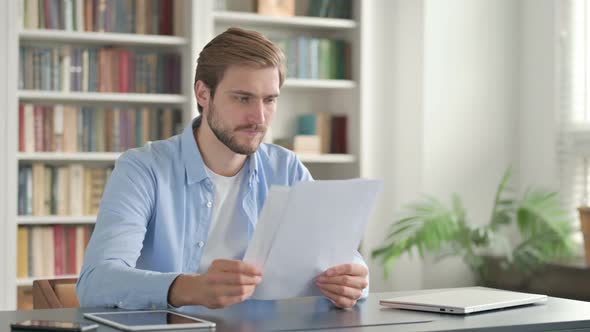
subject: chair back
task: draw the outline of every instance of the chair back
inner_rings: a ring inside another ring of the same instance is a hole
[[[76,288],[77,278],[70,278],[68,279],[49,279],[35,280],[33,283],[33,308],[38,309],[74,308],[80,307],[76,293]]]

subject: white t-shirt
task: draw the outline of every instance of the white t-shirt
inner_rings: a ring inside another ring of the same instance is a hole
[[[214,185],[214,194],[212,210],[212,217],[208,232],[208,236],[199,266],[198,273],[205,273],[214,259],[222,258],[227,259],[240,259],[244,253],[247,247],[248,235],[248,225],[239,223],[240,219],[235,216],[242,202],[237,200],[240,196],[241,184],[247,167],[243,167],[235,176],[227,177],[219,175],[207,168],[206,169]]]

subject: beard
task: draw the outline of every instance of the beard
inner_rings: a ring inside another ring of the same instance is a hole
[[[266,132],[266,126],[256,124],[239,126],[232,130],[223,126],[212,102],[209,102],[209,111],[207,115],[207,121],[209,126],[216,137],[220,141],[234,153],[245,155],[251,155],[257,150],[263,139]],[[235,133],[241,130],[255,130],[263,134],[258,138],[253,138],[253,140],[258,139],[257,143],[253,145],[245,144],[240,144]]]

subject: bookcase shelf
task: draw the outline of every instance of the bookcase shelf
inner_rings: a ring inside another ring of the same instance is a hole
[[[182,37],[175,36],[153,35],[130,34],[120,33],[81,32],[58,30],[24,29],[19,32],[19,39],[26,41],[44,41],[70,43],[99,44],[134,46],[183,46],[187,44],[187,39]]]
[[[34,152],[32,153],[17,153],[18,160],[30,162],[56,162],[60,161],[69,162],[114,162],[122,154],[117,152],[83,152],[73,153],[51,152]]]
[[[187,97],[183,95],[165,94],[126,93],[113,93],[91,92],[64,92],[46,91],[18,90],[18,99],[26,101],[49,102],[80,102],[103,103],[121,103],[144,104],[156,104],[177,105],[187,103]]]
[[[94,224],[96,221],[96,216],[91,216],[17,216],[17,223],[22,226],[27,225],[41,225],[64,224],[76,225],[87,224]]]
[[[61,279],[78,278],[78,275],[61,275],[59,276],[46,276],[42,277],[22,278],[18,278],[16,282],[17,286],[32,286],[34,280],[43,279]]]
[[[355,81],[349,80],[327,79],[305,79],[289,78],[285,80],[283,87],[285,88],[302,89],[354,89],[357,85]]]
[[[302,162],[307,163],[333,163],[335,164],[340,163],[352,163],[356,161],[355,156],[350,154],[330,154],[308,155],[300,154],[299,157]]]
[[[51,169],[65,167],[91,169],[112,166],[122,153],[110,152],[33,152],[27,153],[19,152],[19,103],[34,104],[49,108],[56,104],[77,107],[107,107],[111,105],[127,105],[131,108],[156,108],[160,105],[182,110],[185,124],[198,114],[192,88],[192,77],[199,51],[213,37],[231,25],[257,30],[270,37],[324,39],[344,41],[350,45],[350,71],[345,75],[300,75],[304,77],[346,77],[352,79],[306,79],[288,78],[283,85],[279,115],[273,124],[277,138],[293,136],[298,114],[326,112],[336,116],[345,115],[349,118],[346,136],[348,140],[347,154],[299,155],[300,159],[308,165],[315,178],[349,178],[361,176],[361,149],[365,130],[362,126],[366,110],[363,94],[365,90],[362,68],[369,60],[361,39],[369,30],[362,28],[369,21],[363,18],[367,1],[353,0],[352,19],[344,19],[302,16],[288,17],[271,17],[248,12],[214,11],[215,0],[191,1],[176,1],[183,4],[181,12],[175,12],[174,23],[179,25],[182,36],[146,35],[137,34],[23,29],[18,19],[22,0],[7,2],[5,14],[1,13],[10,29],[5,34],[10,42],[7,61],[10,70],[6,78],[9,93],[4,114],[0,118],[6,119],[9,154],[5,167],[8,171],[6,211],[4,246],[11,249],[0,253],[6,263],[5,271],[0,270],[0,279],[6,281],[0,292],[0,309],[17,309],[17,286],[31,286],[34,279],[49,278],[74,278],[78,275],[18,278],[17,268],[18,264],[18,229],[36,229],[40,226],[65,225],[69,227],[91,227],[96,221],[95,211],[76,212],[89,215],[40,216],[18,215],[19,170],[42,166]],[[18,90],[19,74],[19,47],[43,47],[54,44],[65,46],[114,46],[132,50],[133,47],[181,54],[181,89],[179,94],[162,94],[48,91]],[[246,6],[242,0],[226,0],[242,8]]]
[[[215,11],[213,16],[216,23],[233,24],[246,24],[254,26],[266,26],[275,28],[280,26],[301,28],[308,29],[319,29],[342,30],[355,29],[357,26],[357,22],[349,19],[310,17],[303,16],[283,17],[277,17],[261,15],[254,13],[227,11]]]

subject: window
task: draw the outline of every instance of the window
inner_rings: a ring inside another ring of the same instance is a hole
[[[558,146],[558,151],[561,181],[561,190],[566,203],[571,208],[572,214],[577,219],[577,207],[584,205],[590,205],[590,3],[584,0],[568,0],[559,2],[559,34],[558,76],[560,139]]]

